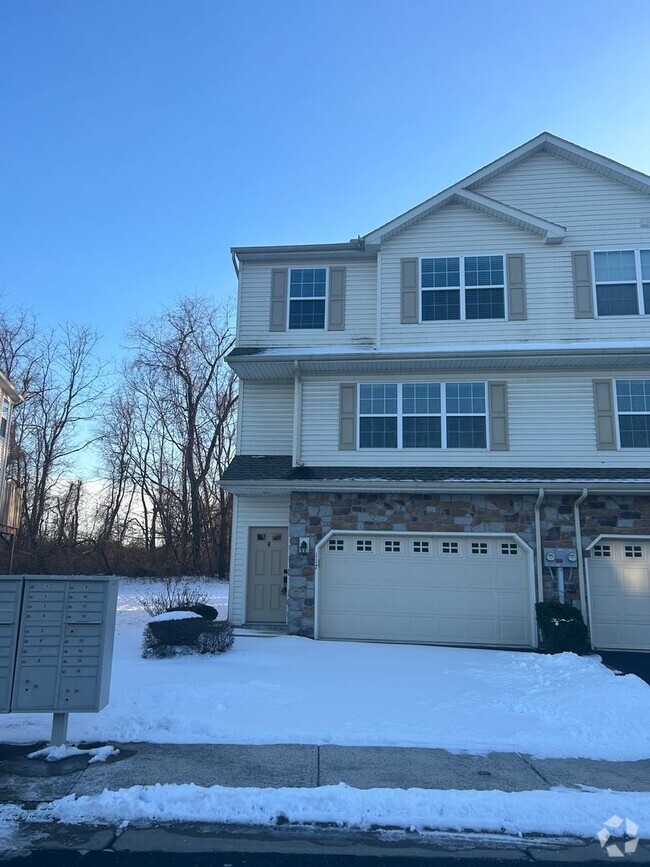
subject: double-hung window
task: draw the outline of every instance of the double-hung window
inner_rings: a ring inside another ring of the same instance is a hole
[[[650,380],[616,380],[616,401],[618,416],[619,439],[621,448],[650,448]]]
[[[289,329],[325,329],[325,323],[327,280],[327,268],[309,268],[307,269],[291,269],[289,284]]]
[[[456,448],[485,449],[487,445],[487,413],[486,384],[482,382],[451,383],[359,384],[359,448],[366,448],[437,448],[448,449]]]
[[[4,399],[2,403],[2,415],[0,419],[0,438],[4,439],[7,434],[8,423],[10,410],[10,405],[8,400]]]
[[[477,256],[422,258],[421,263],[421,299],[422,321],[490,319],[505,319],[505,282],[504,259],[502,255]]]
[[[600,251],[594,253],[594,269],[597,311],[598,316],[608,316],[650,314],[650,250],[628,250]]]

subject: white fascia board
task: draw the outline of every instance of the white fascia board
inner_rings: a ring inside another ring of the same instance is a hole
[[[583,166],[596,173],[610,178],[632,188],[650,195],[650,177],[644,174],[547,132],[544,132],[454,184],[364,236],[365,243],[379,243],[421,219],[424,215],[439,207],[455,193],[473,191],[477,187],[538,152],[545,151]]]
[[[465,189],[455,194],[454,198],[469,207],[542,237],[545,244],[558,244],[564,240],[566,233],[566,228],[558,224],[549,221],[491,198],[479,194]]]
[[[558,480],[551,482],[532,479],[513,482],[482,480],[472,480],[437,482],[416,480],[388,481],[384,479],[349,479],[296,481],[260,480],[251,481],[235,480],[221,484],[222,488],[231,493],[241,495],[270,496],[287,495],[294,491],[323,492],[449,493],[499,494],[518,493],[537,494],[541,485],[546,494],[579,495],[587,485],[590,493],[650,495],[650,478],[636,482],[625,479],[620,480],[594,481],[585,476],[585,480]]]

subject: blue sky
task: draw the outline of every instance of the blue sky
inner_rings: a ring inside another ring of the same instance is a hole
[[[340,241],[366,232],[545,129],[650,173],[650,114],[647,110],[650,54],[643,40],[650,31],[649,0],[548,0],[537,2],[386,0],[227,2],[184,0],[3,0],[0,7],[0,280],[5,304],[28,302],[49,324],[68,319],[95,324],[103,336],[102,354],[116,358],[125,326],[135,316],[148,316],[187,291],[226,297],[236,289],[228,247],[238,245]]]

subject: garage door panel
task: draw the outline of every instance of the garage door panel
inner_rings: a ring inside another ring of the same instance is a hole
[[[401,536],[399,552],[394,552],[396,537],[388,535],[373,537],[373,554],[356,552],[356,541],[364,536],[345,537],[346,552],[324,550],[319,557],[319,624],[321,637],[435,643],[531,646],[531,578],[526,555],[501,557],[500,539],[463,538],[456,540],[443,540],[425,536]],[[474,540],[475,550],[484,551],[487,543],[488,554],[471,553]]]
[[[650,543],[642,539],[609,539],[593,551],[588,563],[588,586],[592,645],[597,649],[650,650],[650,571],[648,557],[650,553]],[[631,546],[636,551],[641,550],[642,557],[626,557],[626,552]],[[596,556],[598,550],[609,550],[611,557]]]

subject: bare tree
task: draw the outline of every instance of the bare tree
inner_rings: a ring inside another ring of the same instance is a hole
[[[230,502],[219,486],[220,475],[232,456],[234,441],[234,415],[237,398],[235,379],[224,359],[233,342],[229,321],[229,309],[202,298],[183,298],[159,316],[132,326],[129,336],[131,356],[125,364],[110,418],[102,427],[104,466],[111,479],[111,495],[106,504],[107,514],[115,516],[128,507],[130,525],[138,524],[145,547],[151,552],[162,546],[180,569],[196,572],[207,570],[222,575],[227,571]]]

